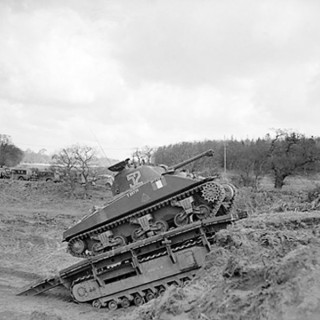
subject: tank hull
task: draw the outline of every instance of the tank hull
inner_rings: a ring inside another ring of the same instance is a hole
[[[113,222],[131,214],[154,204],[155,203],[194,187],[204,182],[206,180],[199,180],[184,178],[177,176],[162,176],[161,178],[131,189],[117,197],[110,203],[106,206],[93,213],[74,226],[70,228],[63,233],[63,240],[67,241],[72,237],[91,230],[104,224]]]

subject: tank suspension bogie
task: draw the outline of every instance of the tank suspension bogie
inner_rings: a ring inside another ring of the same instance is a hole
[[[192,222],[209,218],[215,216],[218,212],[223,202],[226,198],[226,193],[230,199],[234,197],[234,190],[228,185],[222,186],[216,183],[211,181],[204,184],[200,192],[196,193],[192,196],[190,196],[181,200],[175,200],[171,201],[171,205],[180,207],[183,209],[178,213],[174,216],[174,222],[177,227],[180,227]]]
[[[194,213],[197,219],[198,220],[202,220],[210,217],[211,209],[208,205],[202,204],[201,204],[195,208]]]
[[[190,217],[193,213],[194,209],[193,208],[194,197],[190,196],[186,198],[181,200],[175,200],[171,201],[171,205],[174,206],[180,207],[183,209],[178,213],[176,214],[174,218],[174,222],[177,227],[185,225],[189,223],[190,223]]]
[[[174,222],[177,227],[180,227],[186,225],[190,222],[190,216],[183,210],[182,210],[177,214],[176,214],[174,218]]]
[[[111,249],[119,247],[126,245],[127,241],[125,237],[123,236],[114,236],[114,233],[110,230],[108,230],[103,233],[99,234],[96,236],[92,236],[91,239],[96,240],[98,241],[92,245],[92,251],[96,253],[105,249]]]
[[[155,222],[153,217],[150,213],[146,215],[130,221],[134,224],[139,224],[139,227],[134,230],[131,235],[133,241],[138,241],[157,234],[162,233],[168,230],[168,223],[164,220],[160,220],[156,221]]]

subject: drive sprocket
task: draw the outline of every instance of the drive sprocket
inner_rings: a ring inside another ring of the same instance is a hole
[[[212,181],[210,182],[208,182],[203,186],[202,191],[202,197],[207,201],[212,203],[223,200],[225,196],[225,192],[223,188],[218,184]]]

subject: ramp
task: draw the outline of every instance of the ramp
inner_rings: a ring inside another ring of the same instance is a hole
[[[182,276],[186,271],[179,269],[175,270],[176,266],[185,261],[181,258],[179,263],[179,251],[184,256],[183,252],[187,249],[192,250],[196,246],[201,253],[197,265],[190,267],[193,271],[202,265],[202,259],[210,249],[215,233],[222,228],[224,228],[233,221],[233,215],[229,214],[221,217],[216,217],[200,221],[157,235],[101,254],[81,261],[71,266],[59,271],[57,275],[49,277],[45,279],[40,279],[21,289],[17,295],[35,296],[60,285],[72,290],[73,286],[78,286],[81,294],[87,290],[86,285],[90,285],[97,282],[98,286],[95,290],[102,290],[107,284],[120,281],[125,277],[127,282],[131,279],[140,279],[143,284],[146,281],[142,279],[148,272],[142,268],[148,264],[157,266],[157,261],[161,262],[162,257],[168,257],[164,260],[168,263],[167,269],[170,271],[176,271],[176,274],[168,276],[167,280],[171,277],[176,278],[180,272]],[[99,302],[103,302],[103,297],[98,297]],[[188,261],[188,253],[186,253],[186,261]],[[193,256],[197,256],[196,249]],[[161,280],[165,283],[165,277]],[[151,282],[157,282],[154,278]],[[135,282],[135,286],[140,286]],[[103,295],[108,295],[105,291]]]
[[[53,278],[41,279],[35,281],[35,282],[24,287],[17,295],[34,296],[44,292],[58,286],[62,284],[62,283],[59,277],[51,277]]]

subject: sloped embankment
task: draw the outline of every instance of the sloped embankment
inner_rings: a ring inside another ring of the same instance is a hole
[[[137,310],[137,319],[197,319],[228,320],[239,319],[296,320],[300,319],[309,320],[320,319],[320,212],[289,212],[273,214],[263,214],[240,221],[226,230],[223,230],[216,235],[216,242],[208,256],[204,267],[190,285],[183,288],[172,288],[166,292],[164,296],[148,304]]]

